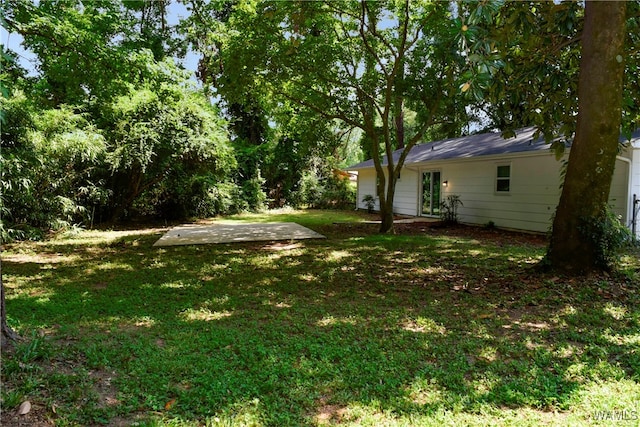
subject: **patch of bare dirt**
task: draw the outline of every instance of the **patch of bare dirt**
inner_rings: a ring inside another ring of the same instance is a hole
[[[0,424],[4,427],[44,427],[55,426],[55,423],[51,416],[51,409],[39,404],[32,403],[29,412],[21,415],[18,410],[18,408],[8,411],[3,409],[0,415]]]
[[[401,223],[395,222],[394,227],[395,235],[414,235],[447,236],[474,239],[484,243],[491,243],[499,246],[516,245],[527,245],[539,247],[544,247],[547,243],[547,237],[542,234],[521,232],[476,226],[458,224],[450,225],[439,222],[433,222],[416,221],[416,222]],[[333,225],[335,234],[359,234],[368,235],[377,233],[379,225],[374,223],[338,223]]]
[[[347,411],[345,407],[333,404],[329,404],[327,396],[323,396],[319,399],[317,411],[314,417],[316,424],[321,425],[326,425],[335,423],[341,421],[344,417]]]
[[[57,253],[35,253],[31,254],[27,253],[21,253],[17,254],[2,254],[3,261],[5,261],[20,264],[34,263],[35,264],[56,264],[65,262],[66,263],[73,261],[79,258],[77,255],[64,255]]]
[[[529,233],[459,224],[451,225],[444,224],[440,222],[417,222],[413,223],[401,223],[394,226],[396,234],[403,235],[427,234],[436,236],[439,235],[450,236],[474,239],[484,242],[490,242],[499,246],[514,245],[527,245],[544,247],[547,243],[547,236],[537,233]]]
[[[120,403],[116,396],[117,394],[117,390],[113,383],[115,376],[115,372],[111,372],[104,370],[93,370],[89,374],[93,381],[93,388],[98,397],[98,407],[104,408],[119,405]]]

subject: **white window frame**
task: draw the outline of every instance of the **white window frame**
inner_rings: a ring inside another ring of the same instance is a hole
[[[494,183],[495,187],[494,188],[495,194],[500,195],[507,195],[511,194],[512,186],[513,169],[511,163],[497,163],[495,169],[495,178]],[[508,177],[500,176],[499,171],[501,167],[508,167],[509,173]],[[504,182],[505,180],[508,184],[508,190],[500,190],[499,182]]]

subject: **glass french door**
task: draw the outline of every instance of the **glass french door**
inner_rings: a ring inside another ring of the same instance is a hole
[[[440,214],[441,196],[441,175],[439,171],[424,171],[422,174],[422,195],[421,216],[437,216]]]

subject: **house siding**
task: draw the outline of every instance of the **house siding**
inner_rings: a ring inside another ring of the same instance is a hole
[[[631,152],[631,158],[632,162],[630,174],[631,175],[630,192],[629,197],[632,201],[634,193],[639,200],[640,198],[640,142],[635,147]],[[628,215],[629,219],[629,224],[631,227],[631,222],[633,218],[633,208],[637,209],[640,208],[640,205],[632,206],[632,202],[630,202]],[[640,217],[636,221],[636,234],[640,239]]]
[[[417,215],[417,203],[415,198],[419,191],[418,174],[414,171],[408,169],[404,169],[401,174],[399,179],[396,184],[395,194],[393,207],[394,213],[413,216]],[[375,187],[376,179],[376,174],[374,169],[363,169],[358,172],[358,181],[357,204],[357,209],[367,209],[366,203],[361,200],[367,195],[372,195],[375,199],[375,210],[379,210],[379,201]],[[385,172],[385,178],[389,175]]]
[[[452,163],[443,166],[443,180],[448,180],[449,184],[442,197],[452,194],[459,195],[463,204],[458,211],[460,221],[464,223],[477,224],[485,224],[492,222],[499,227],[540,231],[547,231],[560,193],[559,185],[560,179],[559,165],[551,154],[516,158],[499,158]],[[497,166],[507,164],[511,166],[509,193],[499,193],[495,191]]]
[[[394,200],[394,211],[399,214],[412,215],[420,215],[421,177],[423,171],[437,170],[441,172],[441,181],[448,181],[448,186],[442,188],[442,199],[449,195],[458,195],[463,204],[458,210],[459,222],[482,225],[492,222],[498,227],[541,232],[548,232],[560,195],[561,169],[562,163],[547,151],[542,153],[498,157],[437,161],[421,164],[413,164],[404,168],[396,185],[396,194]],[[627,163],[617,160],[613,181],[610,200],[615,212],[623,216],[628,224],[629,216],[627,209],[629,168]],[[367,194],[375,195],[375,169],[361,169],[358,174],[358,208],[367,209],[361,199]],[[499,165],[511,165],[510,189],[508,193],[496,193],[496,170]],[[636,161],[633,172],[638,196],[640,197],[640,161]],[[633,155],[640,155],[639,149]]]
[[[419,202],[416,198],[419,197],[420,186],[419,175],[415,170],[404,168],[401,173],[400,178],[396,184],[396,194],[394,200],[394,212],[403,215],[415,216],[418,214],[417,209]]]
[[[367,195],[372,195],[376,200],[375,206],[375,210],[379,210],[379,201],[377,197],[375,186],[376,180],[376,174],[375,169],[366,169],[358,171],[357,203],[358,209],[367,209],[367,205],[363,202],[363,198]]]

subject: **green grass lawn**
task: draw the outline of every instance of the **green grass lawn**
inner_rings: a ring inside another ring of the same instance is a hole
[[[400,226],[397,236],[376,235],[376,225],[361,224],[362,216],[351,212],[287,211],[230,218],[239,221],[295,221],[326,235],[326,240],[151,248],[164,230],[85,231],[43,242],[5,245],[2,262],[10,324],[26,339],[2,355],[2,425],[40,425],[241,426],[356,425],[360,426],[521,425],[611,425],[611,418],[619,419],[615,425],[639,425],[640,416],[640,263],[637,252],[624,258],[619,275],[582,279],[540,274],[531,268],[544,255],[544,242],[531,236],[465,227],[431,229],[422,225]],[[14,414],[24,400],[31,401],[32,410],[22,417]]]

